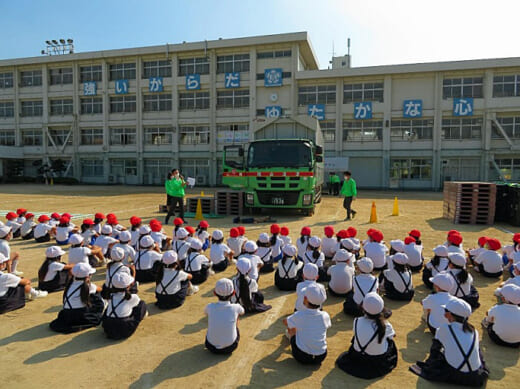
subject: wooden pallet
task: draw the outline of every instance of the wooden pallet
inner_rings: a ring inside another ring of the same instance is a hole
[[[496,185],[491,183],[473,182],[445,182],[444,191],[443,217],[451,220],[455,223],[466,224],[493,224],[495,215],[496,193]]]
[[[201,201],[202,214],[212,214],[214,213],[215,205],[215,200],[213,196],[205,196],[201,197],[199,196],[197,197],[191,197],[187,199],[188,201],[188,207],[187,205],[188,212],[192,213],[196,213],[198,200],[200,199]]]
[[[215,195],[216,201],[216,213],[220,215],[242,215],[244,207],[244,196],[243,192],[239,191],[229,190],[224,190],[220,191],[217,191]]]

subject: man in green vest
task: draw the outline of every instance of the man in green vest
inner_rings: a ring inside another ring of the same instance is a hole
[[[351,172],[347,170],[344,174],[344,180],[343,185],[341,189],[341,195],[345,196],[344,200],[343,205],[347,212],[347,216],[344,221],[351,220],[351,214],[353,219],[357,212],[351,208],[352,201],[356,199],[357,193],[356,182],[351,176]]]
[[[340,179],[338,175],[334,172],[330,172],[329,175],[329,194],[331,195],[338,196],[339,192],[340,184]]]
[[[179,208],[179,216],[185,223],[184,218],[184,200],[186,183],[183,176],[181,176],[178,169],[173,169],[171,173],[171,177],[165,181],[165,189],[168,196],[168,212],[165,219],[165,223],[167,226],[170,216],[175,216],[175,210],[177,205]]]

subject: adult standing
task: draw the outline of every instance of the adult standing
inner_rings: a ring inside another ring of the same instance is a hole
[[[356,199],[357,193],[357,189],[355,180],[351,177],[352,175],[350,171],[344,171],[344,181],[340,193],[345,197],[343,203],[343,207],[347,210],[347,215],[344,221],[351,220],[351,214],[353,219],[357,212],[351,208],[352,201]]]
[[[330,172],[329,175],[329,194],[332,195],[337,196],[339,195],[340,185],[340,177],[334,172]]]
[[[167,195],[168,205],[167,203],[168,211],[165,219],[165,223],[167,226],[170,216],[175,216],[175,209],[177,205],[179,208],[179,216],[185,223],[184,216],[184,204],[185,188],[187,184],[183,177],[180,173],[178,169],[173,169],[171,172],[171,177],[165,181],[165,187]]]

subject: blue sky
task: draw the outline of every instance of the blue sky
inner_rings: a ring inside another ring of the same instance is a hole
[[[327,68],[334,42],[336,55],[346,54],[346,38],[351,37],[352,65],[357,66],[484,58],[520,56],[520,45],[516,43],[520,2],[504,0],[438,0],[434,1],[414,0],[370,0],[366,1],[338,0],[266,0],[262,1],[158,0],[98,0],[74,1],[0,0],[0,59],[38,56],[46,39],[73,38],[78,52],[195,41],[300,31],[308,31],[322,68]]]

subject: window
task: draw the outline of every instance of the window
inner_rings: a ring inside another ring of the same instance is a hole
[[[257,55],[257,59],[280,58],[285,57],[291,57],[292,53],[291,50],[280,50],[278,51],[258,52]]]
[[[503,76],[494,76],[493,81],[493,97],[505,97],[520,96],[520,75],[505,75]]]
[[[500,171],[501,175],[503,179],[515,181],[520,181],[520,159],[506,158],[502,158],[500,159],[496,159],[495,161]]]
[[[0,88],[12,88],[13,86],[13,73],[0,73]]]
[[[14,102],[0,102],[0,118],[3,118],[14,117]]]
[[[48,147],[53,145],[52,140],[55,146],[72,145],[73,141],[73,136],[72,132],[70,128],[62,129],[53,129],[49,128],[48,133]]]
[[[145,112],[160,111],[172,111],[172,97],[171,93],[161,93],[159,94],[148,94],[143,95],[143,109]]]
[[[179,76],[184,76],[190,74],[209,74],[209,61],[207,57],[198,57],[200,58],[195,58],[179,59]]]
[[[102,66],[100,65],[94,65],[90,66],[84,66],[80,67],[80,82],[101,81],[102,81]]]
[[[442,120],[442,127],[443,139],[448,140],[476,139],[480,139],[481,135],[482,123],[482,118],[447,118]]]
[[[321,85],[319,86],[303,86],[298,88],[298,105],[319,104],[336,104],[336,85]]]
[[[292,73],[290,72],[282,72],[282,79],[291,78]],[[258,80],[264,80],[265,76],[265,73],[257,73],[256,78]]]
[[[382,120],[353,120],[343,121],[343,141],[380,141],[382,138],[382,130],[383,124]]]
[[[373,83],[344,84],[343,93],[343,104],[354,102],[367,101],[372,101],[383,102],[383,98],[384,84],[381,82],[377,82]]]
[[[126,79],[128,80],[132,79],[136,79],[136,63],[125,63],[121,64],[114,64],[109,66],[110,81]]]
[[[15,144],[15,130],[0,130],[0,145],[7,146],[14,146]]]
[[[227,90],[217,91],[217,108],[240,108],[249,107],[249,89],[243,90],[237,90],[233,89],[231,90]]]
[[[442,170],[442,179],[445,181],[480,181],[480,158],[457,158],[451,157],[448,159],[443,159]]]
[[[173,134],[173,129],[170,127],[144,127],[144,140],[145,144],[150,145],[167,145],[172,144]]]
[[[72,114],[73,112],[73,100],[71,99],[56,99],[50,101],[50,114],[53,115],[63,115]]]
[[[217,127],[217,143],[222,144],[226,144],[247,143],[249,139],[249,128],[248,124],[218,124]]]
[[[406,180],[410,179],[419,180],[431,180],[432,160],[430,159],[392,159],[391,161],[390,178],[395,179],[402,179]]]
[[[136,95],[124,95],[120,96],[110,96],[110,112],[113,113],[136,112]]]
[[[144,184],[163,184],[168,174],[171,170],[172,163],[167,159],[145,159],[144,162],[144,173],[143,171]]]
[[[209,126],[182,126],[179,130],[179,143],[181,144],[188,145],[209,144],[210,139]]]
[[[42,144],[42,132],[43,131],[34,129],[35,130],[23,130],[22,133],[22,144],[25,146],[41,146]]]
[[[22,101],[21,104],[21,115],[29,117],[30,116],[42,116],[43,112],[43,105],[41,100],[35,100],[31,101]]]
[[[123,159],[116,159],[114,160],[110,160],[110,173],[114,175],[122,177],[129,176],[137,176],[137,160]]]
[[[401,140],[431,140],[433,132],[433,119],[391,119],[391,139],[396,141]]]
[[[143,64],[143,78],[158,77],[171,77],[172,73],[171,68],[172,70],[172,65],[170,60],[157,60],[155,61],[145,61]]]
[[[469,98],[483,98],[483,77],[468,77],[466,78],[461,78],[443,79],[443,99],[454,98],[460,98],[464,97]]]
[[[217,73],[246,72],[250,70],[250,58],[249,54],[233,54],[235,55],[217,56]]]
[[[22,87],[35,86],[41,86],[42,84],[42,71],[40,70],[35,70],[31,71],[25,71],[21,72],[20,86]]]
[[[56,69],[50,69],[49,72],[49,81],[50,85],[57,85],[72,84],[73,80],[73,72],[72,68],[60,68]]]
[[[136,145],[136,128],[110,128],[110,145]]]
[[[103,143],[103,129],[101,128],[82,128],[80,131],[80,144],[83,145],[102,145]]]
[[[198,91],[200,92],[185,92],[179,94],[179,109],[182,110],[209,109],[209,92],[204,92]]]
[[[203,180],[207,180],[209,178],[210,168],[210,159],[180,159],[180,169],[184,177],[192,177],[197,178],[197,183],[201,185],[208,184],[208,182],[204,181],[199,181],[199,177],[204,177]]]
[[[80,159],[81,173],[82,177],[99,177],[104,175],[104,171],[103,160],[93,159]]]
[[[103,105],[102,98],[100,97],[92,97],[90,98],[81,98],[81,114],[98,114],[102,113],[103,109]]]
[[[513,138],[520,139],[520,117],[497,117],[497,120],[509,138]],[[498,129],[492,121],[492,127],[493,129],[492,134],[492,138],[497,139],[502,139],[503,137],[502,133]],[[1,104],[0,106],[0,116],[1,114]]]
[[[319,123],[323,134],[324,142],[329,143],[334,143],[336,138],[336,124],[335,120],[328,120],[326,121],[324,120]]]

